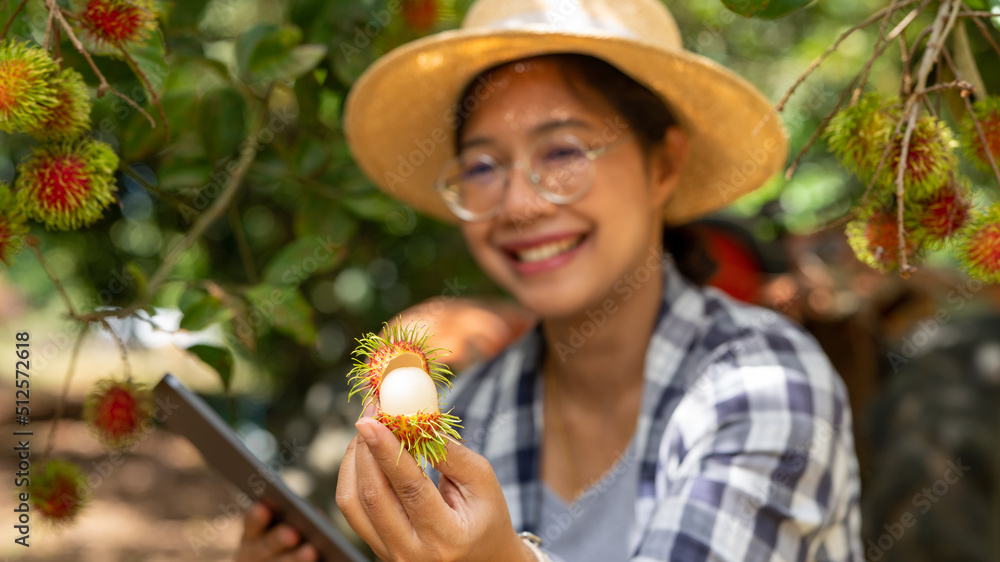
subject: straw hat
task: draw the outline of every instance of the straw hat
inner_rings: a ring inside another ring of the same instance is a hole
[[[474,110],[479,94],[488,95],[488,83],[466,101],[458,100],[471,80],[484,70],[508,61],[544,54],[568,52],[586,54],[605,60],[662,97],[690,138],[690,156],[677,189],[663,211],[666,222],[677,224],[698,218],[759,187],[786,163],[788,137],[776,115],[754,132],[772,106],[752,84],[710,60],[684,50],[675,19],[659,0],[479,0],[470,8],[460,29],[444,31],[400,46],[375,61],[356,82],[345,104],[345,134],[359,167],[382,189],[422,213],[453,223],[459,222],[432,189],[440,169],[453,154],[456,113]]]

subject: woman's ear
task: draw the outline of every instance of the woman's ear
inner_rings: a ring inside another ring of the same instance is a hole
[[[654,205],[658,208],[665,204],[676,188],[680,177],[680,172],[688,159],[689,151],[688,136],[679,126],[671,126],[667,130],[661,143],[655,147],[650,155],[651,186],[653,190]]]

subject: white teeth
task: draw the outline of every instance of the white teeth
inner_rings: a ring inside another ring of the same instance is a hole
[[[579,243],[583,236],[564,240],[517,251],[515,253],[519,261],[529,263],[537,262],[552,258],[573,248]]]

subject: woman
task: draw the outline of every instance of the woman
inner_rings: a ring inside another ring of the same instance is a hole
[[[341,466],[337,500],[350,525],[385,560],[860,560],[857,468],[845,388],[816,343],[799,328],[768,311],[750,307],[688,282],[662,247],[662,226],[700,217],[758,186],[785,163],[786,143],[777,118],[761,123],[770,106],[751,85],[709,62],[683,51],[673,18],[657,0],[561,2],[480,0],[470,11],[462,27],[400,47],[376,62],[356,84],[346,110],[347,135],[361,168],[387,192],[428,215],[457,223],[478,265],[541,322],[497,357],[460,377],[447,401],[464,421],[463,444],[449,444],[448,461],[429,480],[407,455],[397,461],[398,440],[366,414]],[[251,510],[238,560],[310,559],[314,551],[284,525],[268,530],[266,509]],[[402,92],[415,103],[403,105],[385,93]]]

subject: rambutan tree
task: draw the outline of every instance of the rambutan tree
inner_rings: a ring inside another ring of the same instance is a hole
[[[129,448],[148,433],[154,413],[147,388],[132,374],[127,337],[114,331],[125,320],[152,324],[162,331],[160,310],[180,311],[179,332],[219,331],[221,343],[190,346],[189,355],[216,370],[223,391],[254,386],[234,379],[234,364],[242,363],[265,375],[264,387],[287,398],[272,405],[271,416],[284,422],[299,418],[302,397],[320,376],[341,385],[351,366],[348,343],[413,303],[428,296],[496,293],[497,289],[478,273],[453,229],[419,217],[373,188],[350,159],[340,120],[343,100],[355,79],[378,56],[407,41],[458,25],[471,0],[300,0],[282,4],[259,0],[0,0],[0,274],[16,283],[33,304],[60,300],[71,344],[59,348],[71,356],[64,389],[77,369],[76,358],[92,331],[109,334],[121,350],[120,365],[94,387],[81,413],[98,440],[111,448]],[[860,0],[853,2],[786,0],[705,1],[668,4],[684,31],[686,47],[736,69],[780,100],[771,118],[784,118],[800,153],[781,177],[756,195],[796,203],[809,188],[809,222],[790,225],[797,230],[843,227],[858,258],[876,269],[908,275],[927,255],[951,255],[955,266],[984,281],[1000,282],[1000,212],[996,204],[1000,173],[1000,44],[994,0]],[[66,522],[83,508],[79,471],[49,447],[33,497],[39,512]],[[415,103],[402,91],[386,93],[397,103]],[[65,391],[54,414],[52,433],[64,409]],[[808,151],[817,140],[830,150]]]

